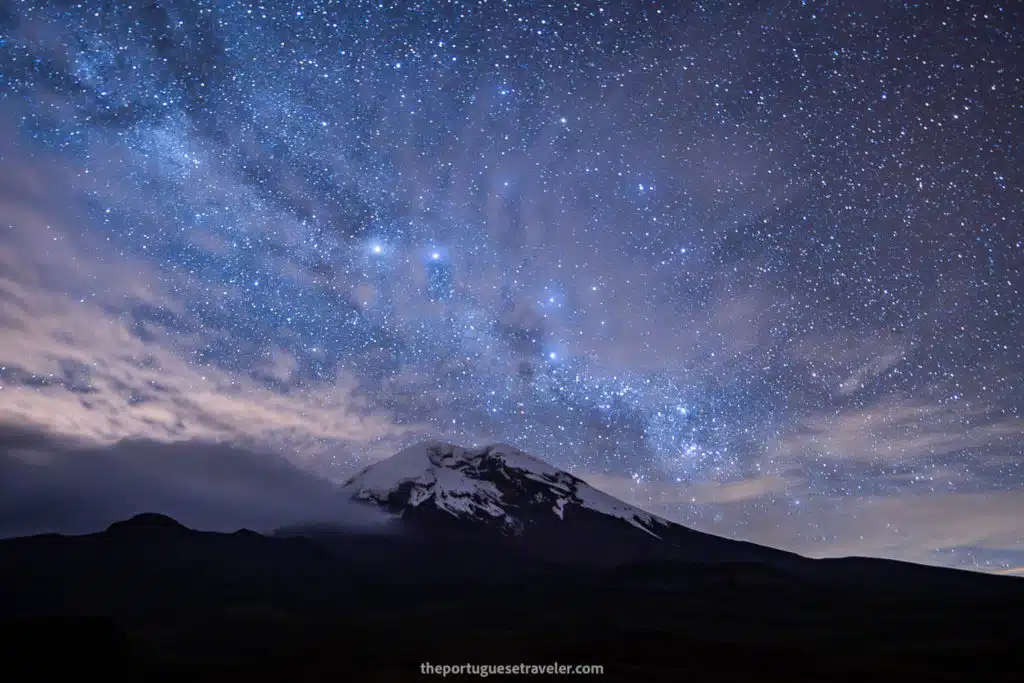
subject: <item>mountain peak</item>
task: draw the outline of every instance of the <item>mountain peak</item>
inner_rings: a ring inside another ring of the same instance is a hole
[[[114,532],[122,530],[137,529],[147,530],[162,529],[168,529],[187,530],[187,528],[176,520],[166,515],[150,512],[138,514],[128,519],[111,524],[107,529],[108,532]]]
[[[499,525],[504,533],[521,534],[526,525],[563,519],[584,509],[621,520],[653,537],[659,537],[659,531],[670,523],[594,489],[582,480],[508,444],[494,444],[471,449],[440,441],[425,441],[406,448],[390,458],[365,468],[346,482],[342,490],[353,499],[376,505],[403,516],[427,509],[439,510],[454,518]]]

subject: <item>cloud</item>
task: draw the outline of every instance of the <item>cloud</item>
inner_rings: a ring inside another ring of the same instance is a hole
[[[666,506],[738,503],[757,500],[772,494],[783,494],[790,490],[802,491],[805,480],[796,476],[786,477],[774,475],[762,475],[738,481],[722,482],[709,481],[683,484],[663,481],[643,481],[641,485],[627,477],[580,472],[579,477],[596,488],[645,509]]]
[[[18,427],[0,426],[0,537],[46,532],[85,533],[99,530],[113,522],[147,510],[167,514],[192,527],[207,530],[232,531],[243,527],[265,532],[281,526],[307,522],[328,522],[359,529],[384,531],[389,518],[375,510],[340,498],[334,483],[269,452],[222,444],[198,442],[163,443],[143,440],[125,441],[105,446],[95,446]]]
[[[1000,446],[1024,436],[1024,420],[1014,416],[1004,416],[979,403],[948,401],[943,403],[889,395],[869,406],[838,411],[815,413],[791,425],[767,449],[766,458],[775,462],[801,462],[826,460],[901,463],[908,464],[920,459],[940,459],[962,450],[993,446]]]
[[[1013,568],[1008,569],[1000,570],[994,573],[1006,575],[1019,576],[1024,576],[1024,566]]]
[[[850,395],[864,388],[868,381],[890,370],[906,358],[903,349],[897,349],[874,356],[858,367],[839,386],[839,393],[843,395]]]
[[[357,395],[354,385],[343,373],[317,393],[297,389],[285,396],[249,377],[188,363],[166,346],[132,332],[131,323],[106,313],[99,305],[47,298],[39,292],[22,296],[30,304],[27,310],[9,312],[15,322],[6,329],[0,354],[0,418],[107,443],[125,438],[262,440],[284,446],[313,439],[342,443],[401,440],[407,429],[395,426],[391,414],[375,409]],[[268,358],[268,372],[279,374],[288,370],[288,357]]]

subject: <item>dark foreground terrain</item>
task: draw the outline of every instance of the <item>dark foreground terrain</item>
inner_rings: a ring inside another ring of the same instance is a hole
[[[954,681],[1015,680],[1024,646],[1024,580],[870,560],[807,561],[806,568],[786,571],[742,562],[712,566],[661,562],[597,569],[545,566],[481,547],[374,536],[268,537],[249,532],[218,534],[192,531],[155,516],[84,537],[41,536],[0,542],[0,652],[6,671],[34,671],[38,677],[53,669],[137,676],[168,674],[188,678],[401,681],[422,679],[420,664],[597,664],[604,667],[603,681]]]

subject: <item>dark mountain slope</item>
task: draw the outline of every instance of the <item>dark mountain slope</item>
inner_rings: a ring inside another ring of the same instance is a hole
[[[88,614],[131,613],[158,610],[216,609],[259,604],[267,601],[316,609],[353,598],[345,587],[345,577],[351,573],[343,561],[303,538],[275,539],[242,529],[231,535],[190,530],[167,517],[149,514],[111,525],[105,532],[81,536],[45,535],[0,541],[0,609],[7,614]]]
[[[8,666],[31,665],[37,672],[72,664],[76,670],[222,676],[345,676],[347,680],[411,680],[420,678],[421,662],[546,663],[599,664],[607,668],[603,680],[749,680],[750,662],[757,663],[758,681],[853,680],[860,678],[952,680],[973,671],[972,680],[984,680],[984,668],[1019,653],[1024,641],[1017,628],[1024,613],[1024,580],[935,569],[945,583],[942,591],[909,590],[923,568],[894,569],[884,582],[845,579],[863,576],[863,560],[804,561],[824,571],[817,576],[761,563],[653,561],[615,567],[537,563],[499,544],[432,542],[406,534],[374,536],[319,532],[317,538],[265,537],[248,531],[226,534],[193,531],[159,516],[146,515],[85,537],[43,536],[0,541],[0,656]],[[61,657],[39,657],[50,650]]]

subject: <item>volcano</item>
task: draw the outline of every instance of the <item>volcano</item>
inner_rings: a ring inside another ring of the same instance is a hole
[[[510,445],[496,444],[475,449],[431,440],[410,447],[357,473],[342,486],[342,494],[352,500],[380,508],[394,515],[402,527],[426,537],[463,538],[468,542],[500,544],[534,558],[553,562],[607,565],[667,559],[704,564],[747,562],[786,564],[802,558],[782,551],[698,532],[640,509],[600,491],[580,479]]]

